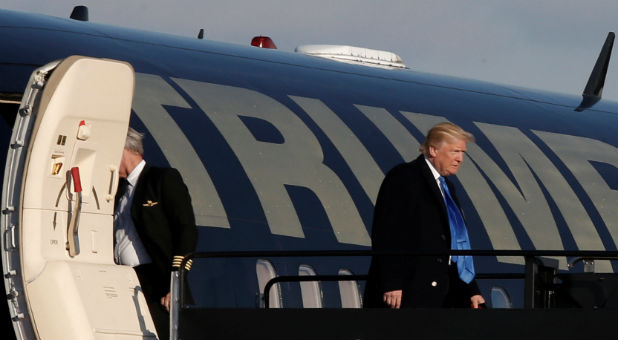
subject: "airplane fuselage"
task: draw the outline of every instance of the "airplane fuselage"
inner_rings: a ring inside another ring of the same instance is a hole
[[[466,158],[454,181],[461,201],[473,249],[615,250],[618,243],[618,177],[617,103],[604,101],[583,112],[574,111],[582,98],[420,73],[413,70],[392,70],[339,63],[298,54],[106,27],[101,25],[0,11],[0,38],[4,45],[0,57],[0,94],[20,94],[34,68],[74,54],[129,62],[135,70],[135,85],[130,126],[147,133],[145,158],[149,164],[177,167],[189,189],[200,232],[198,251],[262,250],[369,249],[373,208],[383,175],[396,164],[414,159],[428,129],[437,122],[452,121],[474,134],[477,143],[469,144]],[[224,302],[198,291],[196,296],[218,306],[254,307],[257,278],[243,283],[242,294]],[[369,261],[348,259],[338,263],[317,260],[314,265],[316,272],[325,274],[343,267],[364,275]],[[480,272],[524,264],[521,258],[503,257],[479,260]],[[1,124],[0,157],[8,147],[12,118],[7,113]],[[279,263],[278,274],[297,275],[302,259]],[[616,272],[616,263],[597,262],[596,271]],[[243,277],[237,270],[216,287]],[[561,258],[560,269],[567,269],[566,259]],[[62,239],[51,246],[64,247]]]

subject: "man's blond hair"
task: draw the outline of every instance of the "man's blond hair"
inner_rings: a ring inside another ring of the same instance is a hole
[[[429,155],[429,147],[432,146],[436,148],[439,148],[441,144],[449,139],[462,140],[469,142],[474,142],[474,136],[470,133],[464,130],[460,127],[452,123],[448,122],[444,122],[436,125],[431,128],[428,132],[425,140],[421,146],[419,147],[419,151],[426,155]]]

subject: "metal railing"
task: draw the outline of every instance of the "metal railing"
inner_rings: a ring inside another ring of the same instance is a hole
[[[324,257],[361,257],[384,256],[438,256],[461,255],[503,257],[523,257],[525,261],[524,272],[520,273],[479,273],[475,276],[480,279],[525,279],[524,296],[525,308],[534,308],[534,294],[535,286],[539,280],[537,276],[539,267],[543,266],[542,257],[576,257],[568,264],[570,269],[581,261],[607,260],[612,261],[618,260],[618,251],[582,251],[560,250],[462,250],[440,251],[383,251],[361,250],[322,250],[320,251],[243,251],[221,252],[198,252],[187,254],[180,265],[180,270],[172,275],[172,300],[170,318],[171,339],[178,339],[178,324],[179,310],[183,307],[185,282],[186,278],[186,263],[192,259],[201,258],[265,258]],[[279,276],[268,281],[264,288],[264,307],[269,309],[269,292],[273,285],[282,282],[329,281],[365,280],[367,275],[317,275],[313,276]],[[587,269],[591,268],[589,263]]]
[[[264,288],[263,294],[264,308],[266,309],[270,308],[270,290],[273,285],[283,282],[301,282],[324,281],[362,281],[367,279],[367,275],[316,275],[304,276],[296,275],[294,276],[278,276],[269,280],[266,284]]]
[[[292,276],[278,276],[269,280],[264,287],[263,293],[262,294],[264,302],[264,308],[270,308],[270,289],[276,284],[284,282],[301,282],[324,281],[366,281],[369,275],[317,275],[305,276],[296,275]],[[481,279],[521,279],[525,278],[525,273],[477,273],[474,278]]]

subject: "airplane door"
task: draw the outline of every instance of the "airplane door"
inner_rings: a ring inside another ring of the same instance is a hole
[[[113,220],[114,198],[118,180],[118,169],[129,123],[134,85],[134,71],[129,63],[78,56],[72,56],[61,61],[44,66],[33,73],[23,98],[11,140],[3,185],[2,208],[3,267],[5,271],[5,285],[17,338],[62,339],[134,339],[156,338],[156,332],[133,268],[113,264]]]

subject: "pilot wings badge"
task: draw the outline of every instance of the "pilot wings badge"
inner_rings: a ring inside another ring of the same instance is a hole
[[[158,202],[154,202],[150,200],[146,200],[148,201],[142,205],[145,207],[152,207],[160,203]]]

